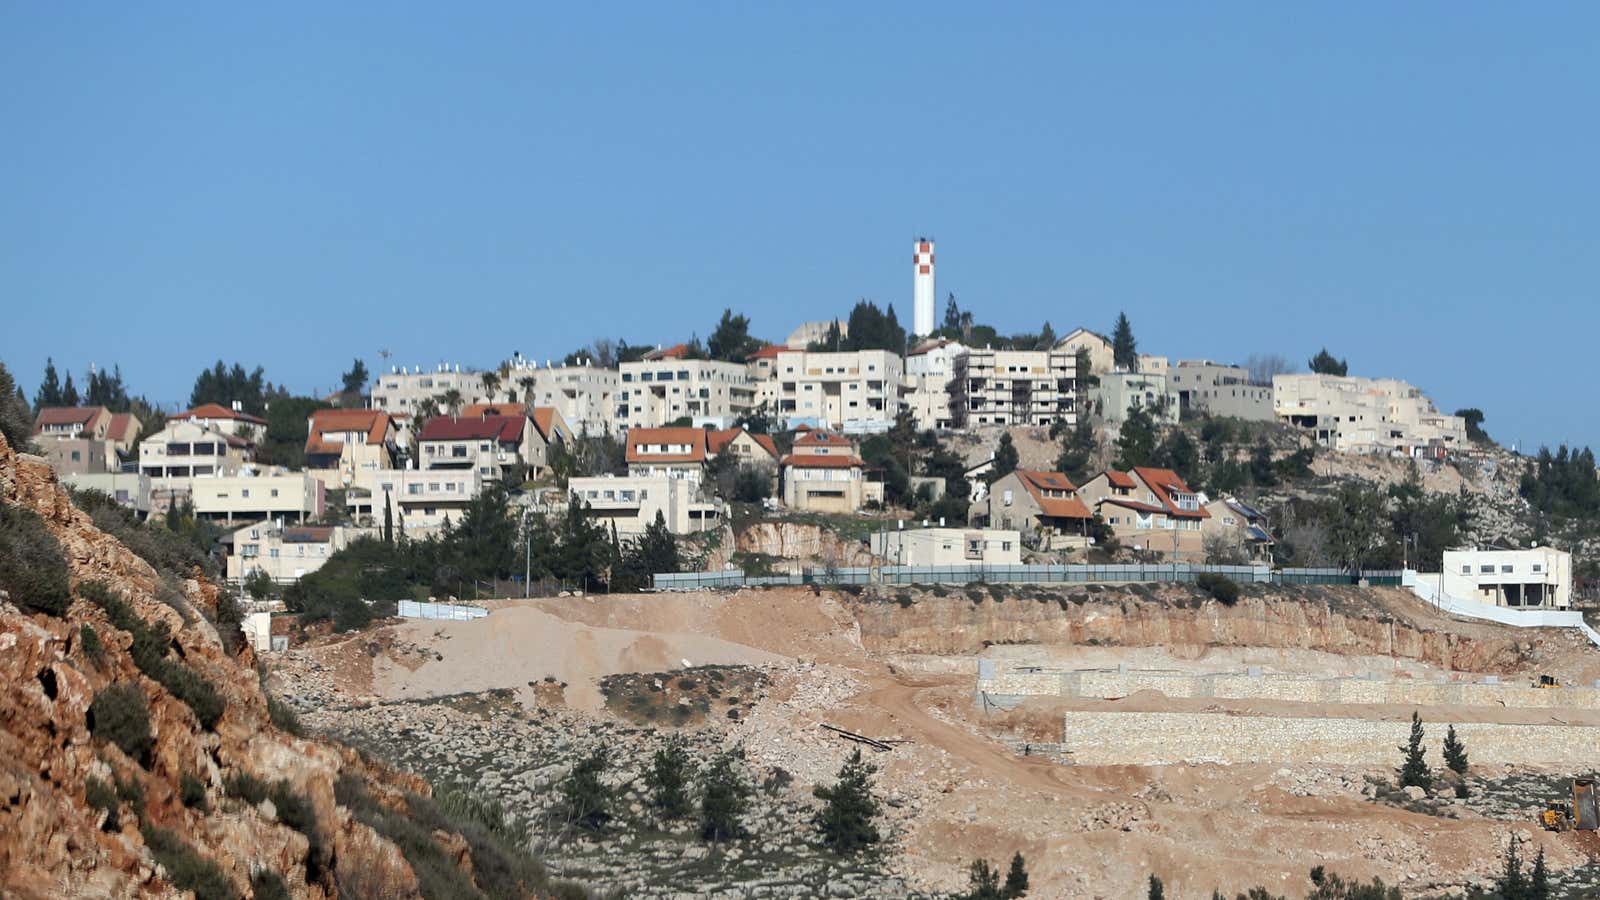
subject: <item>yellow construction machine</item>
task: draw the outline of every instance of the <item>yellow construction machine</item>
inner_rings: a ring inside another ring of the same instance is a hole
[[[1561,801],[1549,803],[1539,815],[1540,824],[1544,829],[1557,832],[1571,830],[1595,831],[1600,829],[1600,801],[1597,798],[1595,778],[1574,778],[1571,782],[1571,802]]]

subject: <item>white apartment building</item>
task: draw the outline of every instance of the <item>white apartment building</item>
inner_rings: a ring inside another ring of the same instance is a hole
[[[709,455],[708,448],[708,431],[697,427],[668,427],[664,428],[631,428],[627,434],[625,454],[629,475],[635,478],[669,478],[686,482],[693,490],[697,490],[704,477]]]
[[[231,428],[219,429],[215,424],[185,419],[170,420],[162,430],[141,442],[139,446],[139,471],[150,478],[152,490],[188,492],[194,478],[237,475],[253,459],[254,445],[247,439],[236,435]]]
[[[258,474],[246,470],[246,474],[194,478],[191,483],[192,503],[197,518],[226,522],[260,520],[275,518],[303,522],[308,518],[320,518],[325,510],[325,491],[321,482],[310,473],[278,471]]]
[[[571,478],[568,485],[569,494],[579,502],[586,515],[596,520],[608,531],[614,526],[619,536],[625,538],[641,535],[660,513],[669,531],[680,535],[718,528],[723,516],[723,504],[718,500],[698,499],[695,483],[666,475],[644,476],[608,476]]]
[[[536,472],[545,459],[546,443],[526,414],[511,415],[451,416],[442,415],[429,420],[418,434],[418,459],[423,469],[474,470],[486,480],[500,480],[512,466],[528,465]]]
[[[483,373],[468,369],[464,371],[459,365],[441,364],[431,369],[398,367],[375,379],[372,384],[369,406],[386,412],[413,415],[424,400],[435,399],[441,411],[445,411],[443,402],[437,400],[453,390],[458,392],[464,405],[488,400],[483,381]],[[509,386],[502,384],[499,390],[504,391]]]
[[[929,566],[1013,565],[1021,565],[1021,533],[1015,530],[983,529],[969,529],[949,527],[925,528],[876,532],[869,537],[873,554],[891,565],[924,567]]]
[[[661,427],[686,417],[697,422],[712,421],[725,428],[737,417],[755,407],[755,386],[750,382],[744,363],[683,359],[681,346],[657,352],[643,360],[621,363],[613,427],[621,429]]]
[[[328,489],[339,489],[353,482],[356,472],[393,468],[399,455],[398,430],[389,413],[373,409],[329,409],[315,411],[308,419],[308,434],[305,446],[305,468],[319,478]]]
[[[1440,413],[1421,390],[1403,381],[1314,374],[1275,375],[1272,384],[1275,416],[1308,432],[1319,444],[1338,451],[1362,454],[1391,453],[1413,456],[1440,457],[1467,445],[1465,419]]]
[[[1274,418],[1273,389],[1270,385],[1251,383],[1247,371],[1242,367],[1218,364],[1209,360],[1181,360],[1165,370],[1168,394],[1173,397],[1179,416],[1192,412],[1255,421],[1268,421]]]
[[[226,560],[226,577],[230,582],[241,583],[245,577],[255,571],[263,571],[276,583],[291,583],[321,568],[332,555],[347,546],[359,532],[343,526],[305,526],[287,525],[275,519],[245,525],[223,538],[223,545],[230,547]]]
[[[1571,606],[1572,569],[1570,553],[1543,546],[1527,549],[1503,550],[1499,549],[1446,551],[1443,555],[1441,580],[1443,592],[1450,597],[1512,608],[1540,607],[1565,609]]]
[[[560,365],[541,367],[519,361],[513,363],[507,383],[499,390],[535,407],[553,407],[575,433],[598,436],[612,434],[616,429],[616,399],[620,386],[620,374],[618,370],[585,365]]]
[[[353,518],[366,525],[381,527],[387,498],[395,534],[431,531],[447,520],[459,520],[462,510],[483,488],[487,480],[474,468],[424,470],[408,469],[357,473],[356,481],[347,492],[347,506]]]
[[[1076,352],[1065,349],[1039,350],[998,350],[972,349],[954,359],[952,385],[952,417],[955,427],[998,425],[1050,425],[1058,420],[1070,426],[1076,423],[1078,384]]]
[[[903,363],[898,354],[884,350],[867,350],[843,352],[811,352],[786,350],[777,353],[772,367],[774,412],[781,418],[818,422],[829,428],[845,430],[869,430],[867,423],[892,422],[900,410],[899,392],[903,374]]]
[[[1098,386],[1090,388],[1087,398],[1094,412],[1109,423],[1120,424],[1126,420],[1130,409],[1142,409],[1155,423],[1172,424],[1179,421],[1178,403],[1168,395],[1168,377],[1160,373],[1118,371],[1100,374]]]
[[[62,483],[79,490],[92,490],[101,492],[111,497],[119,504],[131,510],[141,519],[147,518],[152,508],[152,489],[150,477],[143,472],[129,471],[113,471],[93,473],[64,473],[59,476]]]
[[[910,412],[919,429],[946,429],[954,427],[954,415],[951,408],[950,383],[954,376],[956,360],[968,353],[968,349],[959,343],[945,339],[934,339],[922,343],[908,353],[905,360],[901,394],[902,405]]]
[[[267,424],[264,419],[242,412],[237,401],[229,408],[213,402],[167,416],[167,422],[184,421],[210,427],[216,430],[244,438],[252,443],[258,443],[266,437]]]

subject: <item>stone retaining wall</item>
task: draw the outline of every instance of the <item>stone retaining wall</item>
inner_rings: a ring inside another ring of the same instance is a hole
[[[1104,699],[1125,697],[1141,690],[1153,690],[1172,698],[1264,699],[1327,704],[1472,705],[1526,708],[1600,709],[1600,689],[1572,687],[1537,689],[1526,685],[1414,681],[1234,674],[1192,675],[1172,673],[1093,671],[1052,672],[998,671],[986,677],[981,672],[977,687],[979,694],[1021,696],[1056,696]]]
[[[1064,713],[1063,745],[1069,761],[1082,765],[1150,765],[1209,762],[1325,763],[1359,765],[1397,765],[1411,723],[1353,719],[1247,716],[1199,713],[1073,712]],[[1474,764],[1593,765],[1595,747],[1600,745],[1600,727],[1463,723],[1455,726]],[[1444,724],[1431,724],[1426,743],[1430,765],[1440,766]]]

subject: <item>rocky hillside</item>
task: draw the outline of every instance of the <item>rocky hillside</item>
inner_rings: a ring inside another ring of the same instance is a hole
[[[192,892],[199,898],[287,897],[584,896],[582,890],[549,886],[542,868],[518,847],[495,809],[434,791],[421,780],[384,767],[335,742],[296,736],[292,717],[268,705],[251,652],[214,624],[228,619],[228,597],[196,571],[185,578],[164,574],[96,526],[90,515],[74,506],[42,459],[18,454],[0,437],[0,706],[0,895],[8,897],[170,897]]]

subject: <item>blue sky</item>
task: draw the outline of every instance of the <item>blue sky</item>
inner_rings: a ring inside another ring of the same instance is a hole
[[[491,364],[513,352],[553,358],[599,335],[663,343],[707,333],[724,306],[749,313],[759,334],[780,338],[800,321],[844,312],[860,296],[891,303],[910,321],[910,238],[927,232],[939,239],[938,289],[1004,331],[1109,325],[1125,309],[1146,352],[1227,360],[1273,351],[1303,362],[1325,343],[1359,374],[1409,378],[1447,408],[1482,406],[1489,432],[1506,441],[1600,443],[1591,380],[1599,258],[1600,8],[1590,4],[1149,4],[1130,11],[1115,4],[190,4],[81,5],[1,2],[0,7],[0,356],[32,393],[47,354],[75,370],[117,362],[135,389],[163,402],[183,401],[198,370],[218,358],[257,366],[298,391],[330,388],[351,359]]]

